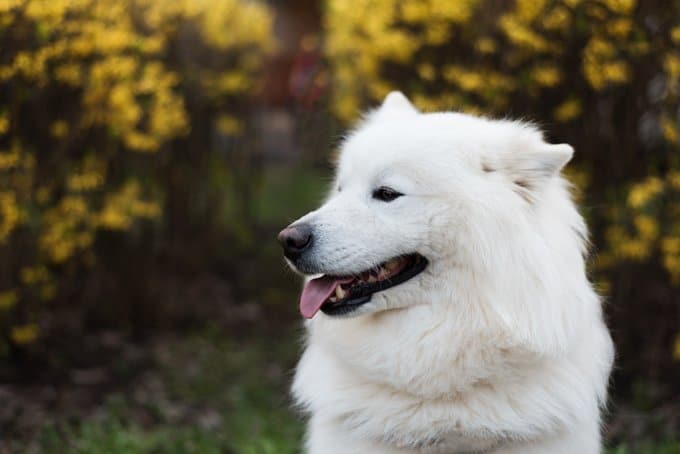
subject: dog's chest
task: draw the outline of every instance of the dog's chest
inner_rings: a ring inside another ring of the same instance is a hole
[[[372,381],[349,369],[328,355],[323,355],[317,348],[309,347],[297,369],[294,390],[297,399],[311,410],[312,416],[329,422],[340,432],[410,452],[438,454],[482,452],[498,444],[504,438],[468,424],[469,414],[465,401],[461,396],[444,399],[425,399],[377,381]]]

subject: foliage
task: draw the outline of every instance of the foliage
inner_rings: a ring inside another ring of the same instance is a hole
[[[611,276],[629,264],[644,263],[651,274],[658,274],[654,267],[664,270],[667,286],[680,285],[680,151],[679,132],[680,110],[680,2],[639,2],[632,0],[517,0],[513,2],[425,0],[362,0],[358,1],[326,0],[325,24],[327,31],[326,52],[333,75],[332,109],[343,119],[355,118],[360,108],[379,102],[388,91],[398,89],[407,93],[425,111],[454,108],[474,113],[528,115],[547,123],[551,135],[576,146],[576,164],[569,167],[573,178],[588,197],[585,201],[597,248],[596,267],[602,276]],[[603,281],[602,290],[626,300]],[[668,340],[664,355],[673,354],[672,341]]]
[[[0,39],[3,43],[0,67],[0,332],[8,341],[0,347],[30,344],[38,335],[40,307],[59,292],[65,275],[75,275],[79,270],[92,265],[96,259],[94,244],[102,231],[133,232],[139,220],[160,219],[167,184],[148,170],[162,163],[172,169],[177,140],[190,134],[193,122],[191,104],[201,100],[211,111],[199,120],[213,122],[223,134],[238,134],[242,127],[238,120],[239,108],[257,88],[257,76],[265,54],[274,48],[270,32],[273,15],[263,3],[243,0],[49,0],[13,0],[0,2]],[[191,44],[191,54],[182,47]]]
[[[626,444],[611,448],[606,451],[609,454],[634,454],[632,453],[641,454],[677,454],[680,450],[680,442],[671,440],[657,443],[651,442],[642,443],[634,448]]]

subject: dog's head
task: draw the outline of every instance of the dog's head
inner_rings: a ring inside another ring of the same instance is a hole
[[[537,128],[522,122],[492,120],[456,113],[419,113],[400,92],[390,93],[380,108],[368,114],[355,131],[349,135],[341,146],[334,183],[325,204],[291,224],[278,235],[290,266],[306,275],[322,275],[307,282],[300,302],[304,317],[313,317],[319,309],[329,316],[353,316],[429,303],[428,296],[438,294],[455,305],[468,292],[486,293],[489,299],[502,298],[514,300],[526,297],[517,289],[519,281],[540,293],[560,271],[552,265],[557,254],[562,262],[581,264],[585,228],[558,173],[573,155],[571,146],[547,144]],[[500,316],[511,317],[511,309],[497,305]]]

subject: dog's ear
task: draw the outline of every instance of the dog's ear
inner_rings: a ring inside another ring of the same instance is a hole
[[[508,177],[514,186],[515,191],[530,201],[534,194],[538,191],[545,181],[558,174],[571,159],[574,151],[569,144],[548,144],[542,141],[540,144],[507,151],[483,163],[485,170],[502,172]]]
[[[385,98],[379,110],[399,110],[412,112],[417,113],[418,111],[414,105],[410,102],[404,94],[399,91],[391,91]]]
[[[574,150],[570,145],[565,143],[561,144],[550,144],[544,143],[538,150],[526,153],[529,161],[534,163],[533,166],[529,164],[529,171],[537,173],[541,176],[549,177],[560,172],[563,167],[570,161],[573,156]]]

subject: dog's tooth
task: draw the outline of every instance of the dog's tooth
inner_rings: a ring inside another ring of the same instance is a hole
[[[329,299],[330,302],[336,302],[337,300],[338,299],[334,296],[331,296]]]
[[[339,299],[341,299],[345,297],[346,293],[343,288],[339,285],[338,285],[335,290],[335,296]]]
[[[378,278],[375,275],[371,274],[368,279],[368,283],[378,282]]]

